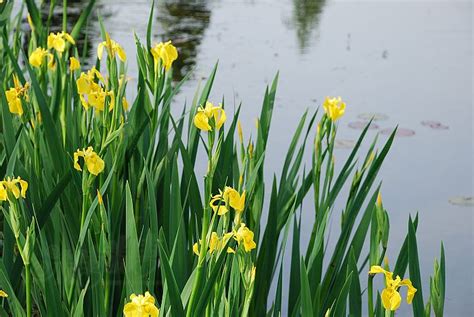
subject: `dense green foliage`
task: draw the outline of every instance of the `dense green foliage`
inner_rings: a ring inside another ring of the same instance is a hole
[[[164,57],[160,61],[152,52],[150,19],[146,40],[136,39],[136,55],[138,66],[136,98],[127,101],[126,61],[120,59],[103,27],[102,32],[106,53],[95,65],[104,78],[90,72],[88,84],[104,99],[93,104],[91,91],[86,101],[77,81],[90,69],[70,69],[70,56],[80,60],[84,53],[66,39],[64,52],[48,45],[50,17],[44,17],[35,1],[26,0],[18,15],[12,17],[12,2],[0,3],[0,103],[1,107],[0,168],[2,178],[19,177],[29,184],[24,198],[11,188],[21,189],[20,184],[1,183],[6,196],[1,205],[0,228],[1,235],[0,286],[8,295],[0,304],[0,316],[120,316],[131,294],[150,292],[161,315],[176,316],[363,316],[393,316],[393,310],[385,312],[380,295],[372,283],[374,276],[367,274],[371,266],[383,265],[389,237],[389,215],[378,198],[381,189],[376,177],[394,140],[395,133],[377,150],[377,140],[372,141],[368,153],[361,153],[361,144],[366,141],[367,128],[363,130],[354,148],[341,168],[335,168],[334,152],[337,124],[323,110],[303,114],[288,148],[281,172],[269,185],[264,182],[266,153],[278,80],[278,75],[265,92],[255,139],[245,139],[238,123],[240,106],[219,129],[216,119],[209,119],[213,130],[206,132],[197,128],[193,120],[208,100],[217,69],[216,65],[204,86],[196,92],[193,103],[176,118],[170,113],[173,100],[184,81],[173,82]],[[445,293],[445,262],[443,249],[430,282],[430,289],[423,294],[416,236],[419,220],[409,218],[407,234],[393,268],[394,275],[409,277],[417,291],[412,302],[413,316],[443,315]],[[340,217],[340,228],[333,247],[327,247],[329,225],[336,200],[345,202]],[[223,194],[218,206],[210,204],[211,198],[228,186],[246,198],[241,211]],[[94,4],[92,0],[71,31],[66,29],[68,19],[64,14],[63,29],[76,39],[89,18]],[[303,249],[300,243],[302,218],[314,220],[308,247]],[[40,66],[36,67],[28,60],[38,46],[49,50]],[[13,86],[21,101],[22,115],[12,112],[13,102],[7,93]],[[26,9],[30,17],[32,32],[22,31],[20,27]],[[205,176],[197,173],[197,160],[208,160]],[[94,157],[75,152],[90,146],[94,149]],[[222,205],[230,209],[221,215],[212,211]],[[290,265],[290,277],[284,279],[284,265]],[[311,163],[303,161],[306,152],[312,153]],[[74,167],[75,158],[83,172]],[[251,236],[257,247],[251,247]],[[51,1],[51,13],[56,3]]]

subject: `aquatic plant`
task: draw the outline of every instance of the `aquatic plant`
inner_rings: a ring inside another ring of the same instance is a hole
[[[392,316],[401,303],[400,286],[407,286],[414,316],[430,315],[432,305],[435,316],[442,316],[445,296],[445,261],[443,248],[430,284],[429,299],[425,307],[416,236],[418,216],[408,221],[408,232],[392,270],[384,259],[389,237],[389,214],[383,207],[377,175],[394,139],[395,130],[379,151],[375,139],[362,161],[358,160],[370,121],[365,127],[346,161],[337,169],[334,148],[339,122],[351,107],[338,98],[326,98],[322,111],[305,112],[296,128],[279,176],[274,175],[271,187],[264,183],[266,153],[278,80],[278,75],[265,92],[255,138],[246,138],[239,120],[240,106],[231,114],[225,103],[212,103],[209,98],[217,69],[216,64],[202,89],[198,89],[190,108],[184,107],[180,116],[172,116],[171,109],[174,98],[187,78],[177,83],[172,80],[173,64],[180,56],[172,42],[152,43],[152,8],[145,42],[135,36],[138,71],[134,99],[127,96],[126,52],[101,26],[102,42],[97,44],[97,58],[93,67],[87,67],[76,43],[94,5],[94,0],[89,3],[71,30],[67,30],[67,1],[63,1],[63,30],[53,33],[49,28],[51,15],[45,19],[35,1],[25,0],[30,30],[19,29],[24,8],[13,18],[11,1],[0,2],[0,25],[2,32],[0,63],[1,145],[0,166],[4,179],[0,184],[1,217],[0,314],[19,316],[45,315],[62,316],[159,316],[262,316],[266,315],[337,316]],[[329,224],[337,201],[345,201],[341,214],[340,229],[334,247],[327,247]],[[301,221],[309,212],[314,216],[309,244],[305,250],[300,245]],[[385,289],[374,294],[373,278],[375,273],[383,273],[386,278]],[[204,175],[199,175],[196,164],[205,159],[207,168]],[[312,161],[305,166],[304,153],[312,152]],[[283,279],[283,268],[290,265],[290,277]],[[51,0],[49,12],[53,12],[57,2]],[[303,207],[303,201],[309,201],[313,208]]]

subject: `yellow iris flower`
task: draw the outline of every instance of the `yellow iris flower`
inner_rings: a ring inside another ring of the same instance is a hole
[[[412,282],[408,279],[402,279],[398,276],[393,280],[393,273],[385,270],[380,266],[372,266],[370,269],[369,274],[376,274],[381,273],[385,275],[385,282],[386,288],[381,292],[382,303],[385,309],[392,311],[394,311],[398,309],[401,303],[401,296],[398,290],[401,286],[405,286],[408,288],[406,301],[410,305],[414,296],[417,291],[417,289],[413,287]]]
[[[94,108],[98,111],[103,111],[105,105],[106,97],[110,97],[109,111],[113,109],[113,106],[115,102],[115,97],[113,91],[106,91],[101,83],[105,82],[104,81],[103,77],[98,70],[94,67],[86,73],[81,73],[80,77],[76,80],[77,90],[80,96],[81,103],[87,112],[90,106]],[[98,82],[95,81],[97,77]]]
[[[225,187],[224,192],[224,200],[228,201],[230,206],[237,212],[241,212],[245,209],[245,204],[246,192],[244,191],[241,196],[238,191],[230,187]]]
[[[197,112],[193,120],[196,127],[201,130],[206,131],[211,131],[214,126],[218,131],[226,120],[226,114],[224,110],[221,105],[216,107],[210,102],[206,102],[205,107],[198,107]]]
[[[213,210],[216,213],[221,216],[222,215],[226,214],[229,210],[226,203],[223,199],[223,196],[222,191],[221,193],[213,196],[210,202],[210,206]]]
[[[8,297],[8,295],[5,291],[1,290],[0,291],[0,297],[4,297],[4,298]]]
[[[71,35],[65,32],[59,32],[57,33],[50,33],[47,39],[47,45],[49,49],[54,48],[57,52],[62,53],[63,53],[66,47],[66,41],[72,44],[74,46],[75,42]]]
[[[80,69],[80,62],[77,58],[73,57],[70,57],[70,71],[72,72],[78,69]]]
[[[215,251],[221,251],[233,235],[233,233],[232,232],[226,233],[221,237],[220,238],[216,232],[212,232],[211,235],[209,245],[209,251],[211,254]],[[228,247],[227,249],[227,253],[235,253],[235,252],[232,248]]]
[[[123,312],[125,317],[159,317],[159,310],[156,306],[154,297],[147,291],[144,296],[140,294],[138,296],[134,294],[130,295],[131,302],[125,304]]]
[[[105,48],[106,48],[108,53],[111,58],[115,58],[116,54],[122,62],[125,62],[126,58],[126,54],[122,46],[113,40],[111,40],[108,33],[106,33],[106,41],[100,42],[97,48],[97,55],[99,60],[101,60],[103,55],[104,49]]]
[[[13,178],[13,179],[9,177],[0,182],[0,201],[4,201],[8,200],[8,192],[12,193],[15,198],[15,199],[19,199],[20,197],[25,198],[26,198],[26,194],[28,187],[28,183],[20,178],[21,177]]]
[[[103,160],[94,152],[92,147],[90,146],[86,149],[80,150],[78,149],[74,154],[74,168],[79,171],[83,171],[79,163],[79,157],[83,157],[88,170],[92,174],[96,176],[104,170],[105,164]]]
[[[166,71],[167,71],[171,68],[172,64],[178,57],[178,53],[176,47],[172,45],[171,41],[170,41],[163,43],[163,42],[156,44],[152,49],[151,47],[151,52],[154,58],[155,64],[156,66],[160,60]]]
[[[346,104],[341,100],[341,97],[333,97],[335,98],[326,97],[326,98],[323,103],[323,108],[327,115],[333,122],[337,120],[342,116],[344,115],[345,111]]]
[[[233,208],[237,212],[239,213],[243,211],[245,207],[245,199],[246,195],[245,190],[240,196],[239,192],[231,187],[226,186],[223,193],[221,190],[220,193],[213,196],[210,202],[210,206],[213,210],[213,211],[219,215],[225,215],[229,210],[229,206]]]
[[[198,111],[195,116],[193,121],[194,121],[195,126],[201,130],[205,131],[209,131],[213,129],[212,128],[209,124],[209,120],[207,116],[202,112],[200,112]]]
[[[27,102],[29,99],[27,92],[29,88],[29,84],[27,82],[23,87],[21,84],[17,76],[13,75],[14,87],[10,88],[5,92],[7,101],[9,107],[9,111],[14,114],[21,116],[23,113],[23,109],[21,99],[22,96]]]
[[[42,64],[45,57],[48,57],[50,61],[48,65],[51,69],[54,64],[54,59],[51,53],[49,53],[46,49],[39,47],[38,46],[31,54],[29,58],[29,63],[34,67],[40,67]]]
[[[254,237],[254,233],[247,227],[246,227],[245,223],[241,223],[239,229],[236,231],[234,235],[234,239],[238,242],[239,246],[242,242],[243,243],[245,251],[250,252],[251,250],[256,248],[256,244],[253,239]]]
[[[113,108],[115,102],[114,99],[114,95],[112,91],[105,91],[104,88],[98,85],[98,87],[96,86],[94,87],[98,88],[90,93],[89,93],[87,102],[92,106],[98,111],[104,111],[105,102],[108,95],[111,99],[109,105],[109,110],[110,112]]]
[[[219,242],[219,238],[216,232],[212,232],[211,235],[209,243],[209,252],[211,253],[216,250],[218,249]]]
[[[226,233],[221,237],[218,236],[217,232],[212,232],[209,241],[209,253],[211,254],[215,251],[221,251],[227,243],[234,235],[232,232]],[[194,253],[199,256],[199,246],[202,242],[200,240],[198,245],[197,241],[193,246],[193,253]],[[228,253],[235,253],[234,249],[230,247],[228,247],[226,251]]]

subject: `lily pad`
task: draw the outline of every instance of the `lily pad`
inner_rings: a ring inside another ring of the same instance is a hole
[[[428,120],[423,120],[425,121],[421,121],[421,123],[422,125],[430,128],[436,130],[444,130],[449,129],[449,126],[445,125],[438,121]]]
[[[355,140],[341,139],[336,139],[335,142],[334,147],[340,149],[352,149],[356,145],[356,141]]]
[[[454,205],[463,206],[474,206],[474,197],[470,196],[457,196],[449,199],[449,202]]]
[[[410,129],[404,128],[398,128],[395,135],[398,137],[409,137],[415,135],[415,131]],[[395,128],[387,128],[380,131],[380,134],[385,135],[391,135],[394,129]]]
[[[366,122],[360,121],[356,121],[354,122],[350,122],[348,125],[349,127],[353,129],[362,130],[366,127],[368,123]],[[379,126],[373,122],[372,122],[369,127],[369,129],[379,129]]]
[[[365,121],[370,121],[371,119],[374,121],[383,121],[388,119],[389,117],[386,115],[382,113],[362,113],[358,115],[358,118]]]

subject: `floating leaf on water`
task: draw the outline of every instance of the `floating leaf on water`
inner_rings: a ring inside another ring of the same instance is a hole
[[[410,129],[404,128],[398,128],[396,134],[396,136],[401,137],[409,137],[415,135],[415,131]],[[380,134],[385,135],[391,135],[394,129],[395,128],[387,128],[380,131]]]
[[[383,121],[388,119],[389,117],[386,115],[382,113],[363,113],[358,115],[358,118],[365,121],[370,121],[371,119],[374,121]]]
[[[425,121],[421,121],[421,125],[437,130],[444,130],[449,129],[449,126],[445,125],[438,121],[428,120],[423,120]]]
[[[366,122],[358,121],[354,121],[356,122],[350,122],[348,125],[349,127],[353,129],[362,130],[366,127],[368,123]],[[379,127],[378,125],[372,122],[369,127],[369,129],[378,129]]]
[[[355,140],[341,139],[336,139],[335,142],[334,147],[340,149],[352,149],[356,145],[356,141]]]
[[[470,196],[457,196],[449,199],[449,202],[454,205],[463,206],[474,206],[474,197]]]

